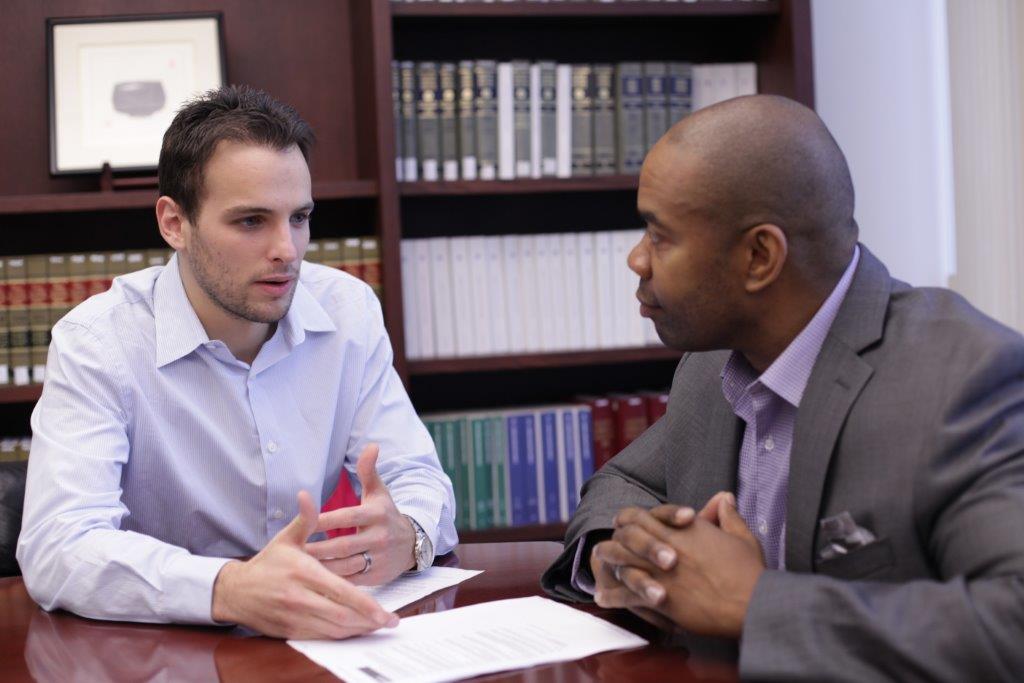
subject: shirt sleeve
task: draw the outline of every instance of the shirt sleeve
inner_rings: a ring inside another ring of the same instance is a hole
[[[212,623],[211,606],[213,582],[227,559],[201,557],[150,536],[120,529],[121,521],[130,512],[122,502],[121,473],[131,454],[125,374],[112,351],[114,345],[104,342],[91,331],[74,322],[62,321],[55,327],[48,357],[45,387],[31,417],[33,437],[28,469],[23,520],[17,555],[29,594],[45,609],[63,608],[89,618],[153,622]]]
[[[368,314],[365,368],[349,437],[345,465],[354,476],[354,464],[367,443],[378,443],[380,447],[377,469],[399,511],[415,520],[429,536],[436,555],[448,553],[457,545],[458,539],[454,523],[455,501],[451,481],[442,469],[431,437],[416,413],[398,375],[393,368],[393,352],[384,325],[379,302],[371,289],[366,287]],[[353,476],[353,484],[358,488],[358,479]]]

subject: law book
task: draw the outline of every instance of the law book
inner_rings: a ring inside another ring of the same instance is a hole
[[[473,415],[468,424],[471,431],[472,451],[472,475],[474,484],[475,524],[472,528],[479,529],[486,529],[494,526],[494,520],[493,473],[488,452],[488,442],[486,430],[490,416],[486,414]]]
[[[519,262],[520,314],[523,330],[523,350],[527,352],[538,352],[543,350],[542,341],[541,319],[542,311],[541,291],[538,285],[538,276],[537,261],[535,256],[536,244],[535,235],[519,235]]]
[[[617,144],[618,172],[622,174],[639,174],[646,152],[645,141],[645,117],[642,64],[635,62],[625,62],[616,65],[616,76],[618,96],[616,100],[617,127],[618,131]]]
[[[572,148],[573,136],[572,132],[573,108],[572,65],[560,64],[556,66],[555,104],[556,150],[556,163],[555,176],[562,178],[572,177]]]
[[[452,466],[452,482],[456,497],[456,528],[461,529],[470,528],[470,515],[472,508],[469,491],[469,483],[464,462],[463,448],[464,444],[463,431],[463,420],[453,416],[445,421],[444,426],[445,446],[450,455]]]
[[[614,67],[609,64],[598,64],[593,66],[593,167],[595,175],[613,175],[617,172],[615,109],[616,104]]]
[[[88,296],[92,296],[106,291],[109,287],[109,282],[106,271],[107,254],[103,253],[89,253],[87,259],[87,263],[88,285],[87,283]]]
[[[0,385],[6,385],[11,382],[10,371],[10,344],[9,301],[5,259],[0,258]]]
[[[48,321],[51,330],[61,318],[65,316],[72,308],[72,293],[69,280],[69,264],[66,254],[53,254],[48,257],[47,270],[47,275],[50,285],[50,290],[49,294],[50,302]]]
[[[712,99],[712,104],[730,99],[738,94],[736,80],[736,72],[734,64],[727,63],[711,64],[713,88],[714,95]]]
[[[560,235],[561,245],[562,265],[559,273],[555,274],[561,282],[561,300],[564,312],[565,330],[565,348],[576,350],[584,348],[582,315],[583,311],[583,305],[580,287],[579,256],[578,252],[579,238],[577,233],[564,233]]]
[[[645,139],[645,149],[649,150],[664,135],[668,127],[668,105],[665,88],[666,66],[664,62],[643,62],[644,83]]]
[[[648,428],[647,411],[645,401],[641,396],[634,394],[620,394],[616,393],[610,395],[611,405],[615,423],[615,453],[620,452],[642,434]]]
[[[575,398],[580,402],[588,406],[590,413],[590,424],[592,437],[588,442],[593,445],[593,472],[601,467],[617,453],[615,417],[609,398],[604,396],[582,395]]]
[[[530,131],[530,177],[541,178],[541,100],[540,63],[529,64],[529,89],[530,103],[529,107]]]
[[[516,176],[516,150],[515,137],[516,131],[514,73],[513,64],[509,62],[497,63],[497,74],[496,78],[497,88],[496,94],[497,100],[497,129],[498,141],[497,148],[498,178],[502,180],[513,180]]]
[[[581,348],[588,349],[595,349],[600,347],[600,342],[598,316],[598,297],[595,267],[596,260],[595,251],[595,234],[590,232],[576,233],[578,255],[581,338]]]
[[[362,237],[360,241],[360,270],[362,279],[372,288],[378,298],[382,298],[381,259],[379,241],[374,237]]]
[[[563,254],[563,236],[559,233],[547,234],[548,256],[548,268],[547,272],[552,285],[548,290],[546,305],[551,311],[552,323],[552,329],[550,335],[551,343],[550,348],[556,351],[569,349],[569,304],[564,280],[565,264],[565,258]]]
[[[324,240],[321,244],[323,263],[326,266],[337,269],[342,269],[343,261],[343,253],[341,240]]]
[[[440,465],[451,482],[456,505],[454,522],[457,528],[462,527],[461,516],[464,511],[464,502],[460,497],[460,492],[457,483],[459,465],[455,457],[455,450],[449,435],[449,425],[452,420],[448,415],[436,414],[438,415],[423,415],[423,422],[434,443]]]
[[[494,526],[506,527],[511,525],[509,499],[510,495],[508,471],[509,465],[507,450],[506,429],[506,419],[504,413],[490,415],[487,421],[486,430],[487,450],[492,479],[493,508],[492,513]]]
[[[414,240],[403,239],[399,244],[400,264],[400,269],[402,281],[402,294],[404,345],[407,358],[411,360],[419,359],[424,357],[421,348],[420,336],[422,331],[419,319],[419,309],[416,304],[416,293],[418,285],[415,273],[415,267]]]
[[[340,269],[349,274],[357,278],[363,279],[362,266],[362,247],[360,238],[346,238],[342,241],[341,248],[341,258]]]
[[[528,476],[526,458],[526,420],[532,421],[532,416],[517,412],[506,413],[506,420],[509,486],[509,502],[512,526],[519,526],[529,523],[530,516],[527,510],[527,484]]]
[[[536,136],[539,140],[539,177],[555,177],[558,171],[557,128],[557,66],[555,62],[543,61],[536,64],[539,74],[538,80],[539,100],[539,132]]]
[[[532,315],[537,321],[536,333],[538,337],[537,350],[546,351],[554,351],[557,347],[557,341],[555,327],[555,312],[549,291],[540,287],[540,283],[536,282],[533,288],[533,310]],[[532,235],[534,272],[539,280],[540,274],[552,273],[553,263],[550,253],[550,240],[549,235],[544,234]]]
[[[419,168],[422,179],[426,181],[437,181],[439,177],[439,166],[441,158],[440,143],[441,139],[440,120],[440,107],[439,70],[436,62],[425,61],[416,64],[417,86],[417,106],[416,110],[418,153]]]
[[[472,319],[472,327],[474,340],[473,351],[476,355],[490,355],[494,353],[494,348],[492,328],[494,315],[490,307],[490,280],[492,276],[488,269],[485,238],[480,235],[467,238],[470,285],[467,289],[471,303],[471,308],[467,313]]]
[[[532,137],[531,106],[531,84],[530,63],[523,61],[515,61],[511,63],[512,78],[513,135],[515,178],[528,178],[532,176]]]
[[[614,324],[616,346],[625,347],[639,347],[646,343],[642,318],[639,313],[639,303],[636,297],[638,282],[638,276],[629,269],[627,256],[638,241],[638,230],[619,230],[611,232],[612,246],[612,264],[614,283]]]
[[[652,425],[659,419],[666,414],[670,392],[666,391],[657,391],[643,392],[639,395],[644,399],[648,425]]]
[[[415,62],[403,61],[399,63],[400,95],[401,99],[402,151],[402,181],[415,181],[419,178],[418,167],[418,134],[417,111],[416,70]]]
[[[735,96],[756,95],[758,91],[757,84],[757,63],[749,62],[738,63],[733,65],[734,70]]]
[[[576,492],[575,502],[577,507],[581,499],[581,491],[582,487],[595,471],[595,454],[594,449],[595,445],[593,425],[592,409],[586,405],[579,405],[576,410],[577,415],[579,456],[578,461],[577,480],[579,487]]]
[[[617,307],[615,303],[617,299],[614,287],[616,281],[612,264],[612,235],[609,231],[594,232],[594,266],[598,331],[598,347],[603,349],[616,348],[618,340],[617,326],[619,322],[615,316]]]
[[[592,67],[587,64],[574,64],[572,68],[572,176],[592,176],[594,169],[593,146],[593,100]]]
[[[576,433],[575,422],[575,411],[570,407],[559,407],[557,412],[556,431],[556,449],[558,456],[558,517],[560,521],[568,521],[575,508],[576,498],[578,494],[577,481],[577,453],[575,437]]]
[[[449,264],[449,247],[447,238],[429,238],[431,288],[433,296],[434,325],[436,348],[436,356],[443,358],[454,357],[456,353],[455,328],[455,317],[451,270]]]
[[[537,411],[536,427],[539,431],[538,446],[539,456],[542,460],[541,473],[538,479],[538,487],[542,507],[541,524],[561,521],[560,508],[559,464],[561,459],[557,446],[557,431],[558,413],[556,408],[546,407]]]
[[[303,257],[303,260],[310,263],[323,264],[323,254],[320,241],[315,240],[311,240],[307,245],[306,251]]]
[[[696,64],[692,66],[693,107],[693,111],[696,111],[712,104],[716,101],[714,74],[714,65],[710,64]]]
[[[25,267],[28,292],[29,324],[29,364],[32,381],[36,383],[43,383],[45,376],[46,357],[50,339],[50,289],[47,277],[47,256],[38,254],[25,257]]]
[[[458,144],[457,81],[456,65],[452,63],[442,63],[439,68],[441,155],[442,164],[441,166],[442,178],[447,181],[459,180],[459,168],[460,162]]]
[[[458,105],[457,109],[458,119],[459,153],[461,164],[461,178],[465,180],[477,180],[477,156],[476,121],[475,108],[476,92],[474,74],[474,61],[464,60],[458,63],[457,78]]]
[[[7,276],[8,296],[8,316],[10,336],[10,360],[12,380],[15,385],[27,385],[31,383],[31,362],[30,319],[28,281],[25,258],[21,256],[5,258],[5,268]]]
[[[146,267],[144,255],[144,252],[137,250],[127,252],[126,256],[129,272],[134,272],[142,269]]]
[[[483,238],[485,259],[485,268],[481,284],[482,289],[486,289],[488,301],[487,308],[487,314],[490,324],[491,339],[490,352],[496,354],[507,354],[510,348],[506,296],[506,282],[504,272],[504,263],[502,245],[502,238],[495,236]]]
[[[392,60],[391,65],[391,74],[393,130],[395,145],[395,168],[396,180],[403,181],[404,152],[401,89],[401,79],[399,62]]]
[[[420,357],[425,358],[437,357],[435,325],[435,297],[432,284],[430,243],[426,240],[412,240],[414,265],[414,278],[409,282],[414,283],[414,304],[418,329],[417,337]]]
[[[543,464],[539,442],[539,430],[536,424],[536,413],[531,411],[523,416],[522,424],[523,429],[521,442],[524,454],[523,459],[526,519],[524,523],[531,524],[543,523],[543,510],[540,497],[543,487]]]
[[[85,254],[71,254],[67,257],[68,263],[68,286],[70,291],[71,305],[75,306],[86,300],[89,295],[89,280],[87,258]],[[147,267],[163,264],[163,256],[161,251],[159,264],[153,262],[155,255],[147,251],[146,261]]]
[[[451,293],[453,308],[455,356],[462,357],[476,355],[476,319],[473,313],[472,285],[473,281],[471,267],[468,237],[454,237],[448,239],[449,255],[449,264],[451,275]]]
[[[128,265],[126,252],[119,251],[107,252],[106,273],[106,277],[108,284],[108,288],[113,285],[113,280],[130,272]]]
[[[501,237],[502,259],[502,272],[504,283],[505,299],[505,306],[503,311],[496,311],[495,315],[504,317],[506,321],[508,340],[508,352],[518,353],[526,350],[525,335],[525,327],[520,279],[521,264],[519,251],[520,247],[520,237],[516,235],[505,235]]]
[[[498,134],[497,63],[492,60],[477,60],[474,66],[475,96],[476,149],[479,179],[484,180],[493,180],[497,177],[498,159]]]
[[[693,108],[693,90],[692,86],[693,72],[692,64],[684,62],[669,62],[667,66],[666,86],[668,102],[668,128],[691,113]]]

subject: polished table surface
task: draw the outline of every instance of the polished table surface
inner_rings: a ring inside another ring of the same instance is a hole
[[[20,578],[0,579],[0,679],[6,683],[21,681],[238,681],[337,681],[334,676],[280,640],[256,636],[239,629],[187,626],[147,625],[89,620],[63,612],[49,613],[39,608],[28,595]],[[659,645],[659,633],[629,613],[590,607],[586,610],[637,633],[652,642],[647,647],[626,651],[603,653],[580,660],[485,676],[487,681],[517,681],[570,683],[576,681],[736,681],[735,666],[692,661],[682,649]],[[401,617],[500,599],[543,594],[538,583],[540,575],[560,551],[560,544],[550,542],[462,544],[442,564],[485,570],[483,574],[421,600],[399,611]]]

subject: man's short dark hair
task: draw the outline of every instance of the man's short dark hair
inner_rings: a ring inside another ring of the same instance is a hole
[[[284,150],[296,145],[308,163],[314,136],[312,129],[290,106],[277,101],[261,90],[242,85],[229,85],[206,93],[186,103],[178,112],[164,135],[159,159],[158,174],[159,193],[172,199],[180,206],[187,219],[194,223],[202,200],[205,166],[220,141],[228,140],[265,146],[277,150]]]

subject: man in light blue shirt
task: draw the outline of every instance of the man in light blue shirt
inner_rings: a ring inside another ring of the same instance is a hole
[[[453,489],[392,365],[392,353],[377,298],[365,283],[334,269],[303,262],[313,205],[308,160],[313,133],[294,111],[255,90],[229,86],[185,105],[165,134],[159,165],[160,195],[155,209],[162,236],[177,252],[168,264],[117,278],[109,291],[78,306],[54,327],[43,394],[32,416],[33,440],[18,557],[29,593],[46,609],[63,608],[93,618],[158,622],[239,623],[277,637],[347,637],[398,622],[353,584],[379,584],[426,565],[456,544]],[[317,515],[319,505],[333,490],[343,467],[358,475],[363,495],[359,507]],[[357,534],[307,543],[314,532],[357,525]]]

